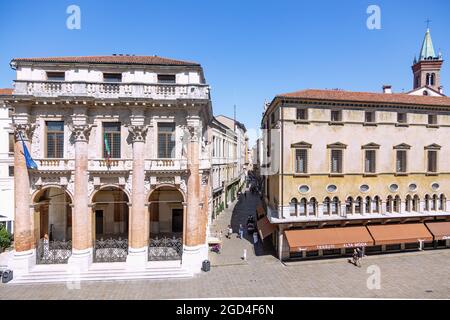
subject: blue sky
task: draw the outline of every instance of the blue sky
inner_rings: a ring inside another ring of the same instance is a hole
[[[202,0],[160,0],[94,1],[76,0],[2,1],[0,3],[0,87],[11,87],[14,74],[8,64],[13,57],[81,55],[106,55],[116,53],[159,56],[196,61],[202,64],[207,80],[212,88],[214,114],[233,115],[233,105],[237,104],[237,118],[249,128],[258,128],[264,100],[270,101],[276,94],[308,88],[339,88],[348,90],[380,92],[382,84],[391,84],[395,92],[408,91],[412,85],[411,62],[419,51],[426,27],[425,19],[431,19],[431,33],[436,50],[442,49],[445,59],[450,52],[450,1],[446,0],[387,0],[306,1]],[[373,3],[381,8],[381,30],[370,30],[366,27],[367,7]],[[71,3],[81,7],[81,30],[66,29],[67,8]],[[445,91],[450,92],[450,69],[446,62],[443,69],[442,82]]]

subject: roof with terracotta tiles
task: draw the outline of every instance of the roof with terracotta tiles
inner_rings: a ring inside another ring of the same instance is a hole
[[[450,97],[421,96],[395,93],[390,94],[384,93],[355,92],[340,90],[324,90],[308,89],[295,92],[277,95],[276,98],[290,98],[314,100],[344,102],[371,103],[398,104],[433,106],[446,106],[450,107]]]
[[[146,56],[124,55],[112,55],[110,56],[78,56],[56,57],[19,58],[14,58],[11,62],[31,62],[54,63],[81,63],[104,64],[151,65],[183,66],[200,66],[200,64],[193,62],[172,59],[155,56]]]
[[[12,95],[13,91],[13,89],[9,88],[0,88],[0,95]]]

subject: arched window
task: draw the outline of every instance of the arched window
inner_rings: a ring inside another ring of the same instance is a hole
[[[331,213],[334,215],[338,215],[339,211],[339,199],[336,197],[334,197],[332,201],[331,208]]]
[[[307,202],[306,198],[302,198],[300,201],[299,208],[299,212],[300,216],[306,216],[307,208]]]
[[[353,212],[353,199],[352,197],[348,197],[346,201],[346,214],[352,214]]]
[[[371,208],[372,200],[368,195],[366,198],[366,200],[365,213],[369,213],[371,212]]]
[[[389,195],[387,198],[386,203],[386,210],[388,213],[392,213],[393,212],[392,208],[393,200],[392,196]]]
[[[376,195],[373,199],[372,204],[372,213],[380,213],[380,198],[377,196]]]
[[[296,198],[292,198],[289,205],[290,209],[290,216],[297,216],[298,208],[297,209],[298,203],[298,202]]]
[[[315,197],[311,198],[308,204],[308,215],[311,216],[315,216],[317,211],[316,210],[317,206],[317,202],[315,198],[313,198]]]
[[[410,195],[408,195],[406,196],[405,205],[405,211],[407,212],[411,212],[411,209],[412,199]]]
[[[438,197],[435,193],[435,196],[434,194],[431,202],[431,209],[432,211],[436,211],[437,209],[438,201]]]
[[[441,211],[445,211],[446,207],[446,199],[444,194],[441,194],[440,198],[439,199],[439,210]]]
[[[399,195],[397,195],[396,197],[395,195],[394,202],[394,210],[396,213],[400,213],[401,199]]]
[[[355,203],[355,212],[356,214],[360,214],[362,213],[363,201],[361,197],[357,197]]]
[[[425,203],[424,210],[426,211],[430,211],[430,197],[427,193],[427,195],[425,195],[424,199]]]
[[[416,195],[413,197],[412,204],[412,210],[415,212],[419,212],[419,206],[420,200],[419,202],[419,197],[420,196]]]
[[[435,73],[432,73],[430,79],[430,85],[433,86],[435,85]]]
[[[323,211],[324,215],[330,215],[331,212],[330,207],[330,198],[328,197],[326,197],[323,202]]]

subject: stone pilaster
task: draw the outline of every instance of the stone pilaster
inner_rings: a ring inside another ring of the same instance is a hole
[[[88,188],[88,143],[90,132],[92,126],[85,123],[78,123],[73,125],[72,130],[73,139],[75,148],[74,200],[74,208],[72,216],[72,255],[69,260],[69,264],[73,265],[80,268],[80,270],[86,270],[92,262],[92,248],[93,244],[92,237],[92,211],[89,207]]]
[[[148,128],[143,125],[130,125],[128,127],[133,146],[132,182],[131,209],[129,235],[129,252],[127,258],[127,264],[131,267],[145,267],[147,260],[149,225],[150,221],[148,211],[145,204],[147,202],[144,183],[145,177],[145,140]]]

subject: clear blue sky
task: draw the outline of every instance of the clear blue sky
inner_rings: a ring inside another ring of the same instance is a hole
[[[11,87],[14,74],[8,64],[13,57],[83,55],[108,55],[114,53],[124,53],[140,55],[152,55],[196,61],[203,65],[207,81],[212,87],[214,114],[233,115],[233,105],[237,104],[237,118],[249,128],[258,128],[264,101],[272,99],[276,94],[308,88],[337,88],[360,91],[380,91],[382,84],[391,84],[396,92],[411,90],[412,83],[411,62],[419,51],[426,27],[425,19],[431,19],[431,33],[436,50],[442,49],[445,59],[450,53],[450,0],[388,0],[302,1],[206,0],[90,1],[84,0],[6,1],[0,0],[0,87]],[[81,7],[81,30],[66,29],[66,9],[71,3]],[[375,4],[381,8],[381,30],[370,30],[366,28],[367,6]],[[450,69],[447,61],[444,65],[442,80],[445,92],[450,92]]]

